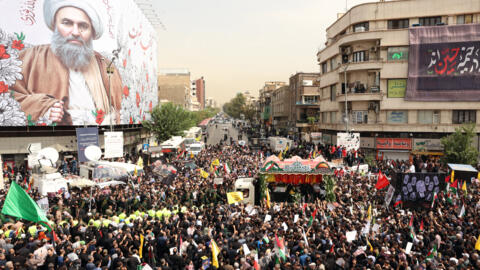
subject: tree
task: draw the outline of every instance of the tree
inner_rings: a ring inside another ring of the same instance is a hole
[[[441,142],[444,147],[444,154],[443,161],[446,163],[469,164],[475,166],[477,165],[479,151],[472,145],[473,139],[476,135],[475,130],[475,125],[473,124],[471,125],[465,125],[459,128],[456,128],[454,133],[442,138]]]
[[[192,112],[190,112],[179,106],[172,103],[167,103],[160,106],[156,106],[153,110],[151,116],[151,120],[143,122],[143,127],[149,131],[154,133],[158,141],[162,142],[167,140],[173,136],[184,136],[183,131],[187,130],[192,127],[196,125],[195,118]]]
[[[202,121],[205,119],[210,118],[216,115],[219,111],[219,109],[217,108],[208,107],[201,111],[198,111],[192,112],[193,116],[194,116],[196,125],[197,125]]]
[[[224,112],[233,118],[239,119],[241,114],[245,114],[245,107],[246,105],[245,98],[242,93],[238,93],[233,99],[228,102],[224,104],[223,109]]]

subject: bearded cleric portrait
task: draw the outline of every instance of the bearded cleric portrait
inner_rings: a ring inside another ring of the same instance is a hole
[[[50,44],[37,46],[21,51],[19,58],[22,62],[22,80],[17,80],[13,88],[15,99],[20,103],[21,109],[35,121],[41,120],[50,124],[67,125],[95,125],[96,113],[105,113],[104,123],[120,124],[122,81],[118,70],[112,65],[113,73],[108,75],[107,70],[111,61],[94,51],[92,41],[100,38],[104,32],[102,19],[91,0],[45,0],[43,8],[44,19],[47,26],[53,33]]]

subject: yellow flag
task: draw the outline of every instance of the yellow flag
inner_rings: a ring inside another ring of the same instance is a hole
[[[266,188],[266,202],[267,208],[270,208],[271,206],[270,197],[268,188]]]
[[[209,174],[205,171],[202,169],[200,169],[200,173],[201,177],[206,178],[210,177],[209,176]]]
[[[370,203],[368,210],[368,215],[367,220],[371,220],[372,216],[372,212],[371,205]]]
[[[142,258],[143,248],[144,240],[144,236],[142,233],[140,236],[140,242],[139,253],[139,257]]]
[[[227,194],[227,198],[228,204],[231,204],[242,201],[243,199],[243,193],[241,192],[230,192],[228,193]]]
[[[373,250],[373,248],[371,244],[368,239],[367,237],[367,244],[369,247],[371,253]]]
[[[479,235],[475,245],[475,249],[480,251],[480,235]]]
[[[139,157],[138,162],[137,160],[137,165],[141,167],[143,167],[143,163],[144,165],[142,157]]]
[[[465,196],[467,192],[466,181],[464,181],[462,187],[462,191],[466,192],[465,193]]]
[[[477,179],[479,179],[480,181],[480,170],[477,175]]]
[[[282,152],[280,152],[278,156],[279,159],[282,160]]]
[[[134,171],[134,176],[137,176],[138,172],[137,171],[137,166],[135,166]]]
[[[451,180],[450,178],[452,184],[454,181],[454,170],[452,170],[451,175]]]
[[[218,255],[220,252],[220,250],[214,240],[212,239],[210,243],[212,254],[212,265],[217,268],[219,268]]]
[[[197,141],[200,141],[201,139],[201,135],[200,135],[194,139]]]
[[[213,160],[211,164],[214,166],[219,166],[220,164],[219,159],[215,159],[214,162]]]

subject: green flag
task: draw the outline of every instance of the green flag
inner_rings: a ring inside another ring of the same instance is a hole
[[[12,182],[3,206],[1,213],[7,215],[38,223],[39,222],[43,222],[48,223],[48,220],[44,212],[28,194],[16,183]]]

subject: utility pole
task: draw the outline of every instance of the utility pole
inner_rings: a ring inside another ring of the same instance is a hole
[[[345,125],[345,132],[348,133],[348,121],[349,123],[348,110],[347,93],[347,69],[349,64],[348,60],[344,68],[344,89],[345,95],[344,93],[345,101],[345,119],[344,117]]]

